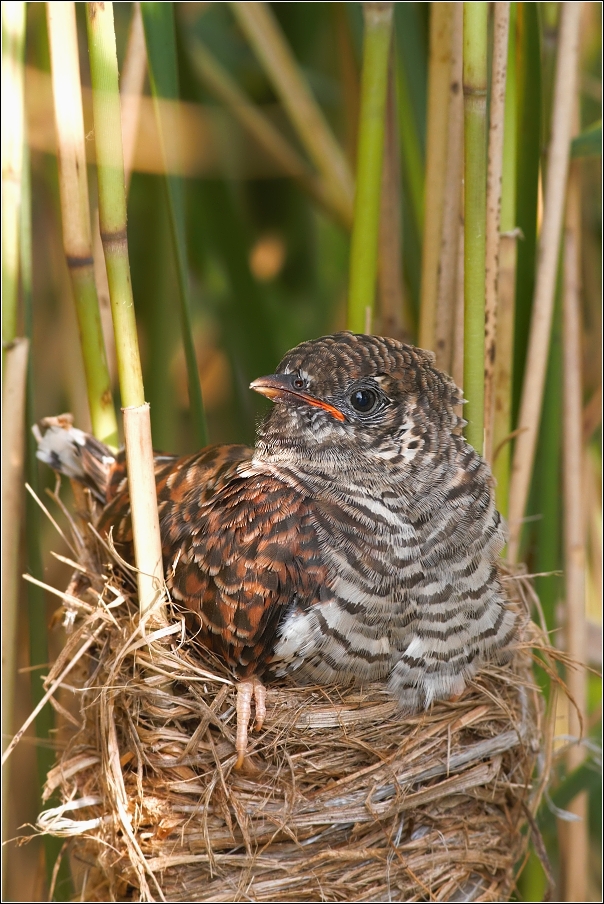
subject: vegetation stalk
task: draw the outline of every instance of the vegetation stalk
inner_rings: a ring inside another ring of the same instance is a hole
[[[124,414],[124,428],[132,515],[135,556],[138,573],[140,612],[145,613],[159,598],[163,585],[163,571],[154,472],[149,407],[145,402],[129,265],[126,223],[126,203],[123,162],[117,61],[112,3],[87,3],[87,19],[97,160],[100,226],[107,270],[116,345],[118,371]]]
[[[564,416],[563,449],[565,617],[567,637],[567,650],[575,665],[567,670],[566,681],[570,694],[568,734],[579,739],[585,731],[586,701],[586,652],[587,643],[585,595],[586,540],[585,535],[584,452],[582,432],[582,412],[583,394],[581,368],[582,354],[581,334],[580,271],[581,194],[578,168],[580,163],[573,161],[569,175],[563,241],[564,266],[563,289],[563,404]],[[566,843],[563,848],[565,900],[585,900],[588,895],[587,881],[589,852],[587,794],[583,791],[567,806],[577,819],[566,826]],[[585,748],[580,742],[570,746],[567,760],[569,772],[579,767],[585,758]]]
[[[444,99],[448,97],[451,77],[451,46],[454,2],[439,2],[431,5],[427,122],[427,141],[425,183],[424,219],[419,329],[419,344],[421,348],[434,349],[436,330],[436,304],[438,285],[438,270],[442,228],[443,203],[447,154],[447,128],[448,106]]]
[[[499,272],[497,287],[497,350],[495,363],[493,418],[492,465],[496,483],[496,497],[498,510],[507,518],[508,508],[511,451],[513,371],[514,349],[514,325],[516,278],[516,254],[518,235],[516,224],[517,83],[516,76],[516,40],[510,40],[508,46],[502,172]],[[516,3],[511,3],[509,33],[515,38],[516,22]]]
[[[367,328],[368,314],[374,307],[377,266],[386,103],[388,80],[388,65],[392,28],[393,3],[372,2],[363,5],[365,22],[357,160],[354,222],[351,243],[347,325],[354,332],[364,332]]]
[[[464,119],[462,85],[463,47],[463,4],[457,1],[453,5],[451,29],[451,66],[448,87],[447,146],[440,249],[437,272],[437,288],[434,350],[438,367],[450,374],[452,369],[457,274],[458,266],[460,221],[462,193],[463,153],[463,123]]]
[[[464,322],[464,376],[463,387],[467,405],[463,412],[467,420],[466,439],[478,452],[482,452],[484,437],[485,258],[487,133],[487,26],[488,6],[486,2],[465,2],[464,7],[464,48],[463,71],[464,109]]]
[[[117,449],[118,431],[104,342],[94,274],[81,89],[75,3],[46,3],[54,102],[63,239],[63,245],[72,287],[78,323],[92,431],[97,438]]]
[[[494,26],[489,124],[486,211],[485,264],[485,347],[484,370],[484,414],[485,434],[484,456],[491,464],[493,455],[493,413],[498,305],[498,284],[500,259],[500,230],[505,108],[510,2],[496,2],[494,6]]]
[[[543,397],[553,312],[554,294],[570,149],[572,113],[577,75],[579,28],[582,3],[565,3],[562,8],[554,97],[554,104],[545,191],[543,220],[539,243],[538,267],[525,373],[511,477],[509,523],[510,530],[509,555],[512,562],[518,561],[520,533],[530,485]]]
[[[17,334],[17,319],[19,264],[19,226],[21,195],[21,173],[23,153],[24,123],[23,96],[23,72],[25,37],[25,2],[4,2],[2,6],[2,162],[2,326],[3,362],[5,355],[4,350]]]

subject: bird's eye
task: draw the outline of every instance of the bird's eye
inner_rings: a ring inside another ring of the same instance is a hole
[[[293,387],[297,389],[303,389],[306,385],[306,381],[300,376],[296,376],[298,377],[293,378],[292,383]]]
[[[374,410],[378,403],[378,398],[377,393],[369,389],[358,389],[350,396],[350,402],[353,408],[358,412],[363,414],[367,414]]]

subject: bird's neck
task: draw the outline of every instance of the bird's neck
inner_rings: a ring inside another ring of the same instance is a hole
[[[323,447],[317,444],[311,448],[275,445],[267,446],[258,442],[253,458],[254,465],[260,470],[268,470],[275,476],[304,489],[311,495],[319,495],[336,499],[371,492],[378,496],[384,491],[391,490],[404,495],[410,500],[416,496],[423,496],[427,493],[426,477],[429,473],[434,477],[434,468],[418,467],[414,460],[395,463],[379,454],[361,455],[355,450],[347,450],[337,446]]]

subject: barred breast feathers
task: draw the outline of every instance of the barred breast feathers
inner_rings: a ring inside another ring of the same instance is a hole
[[[505,528],[494,504],[490,468],[461,437],[451,434],[447,450],[431,455],[430,467],[419,461],[387,480],[366,470],[355,483],[347,473],[335,480],[326,461],[311,464],[302,478],[308,493],[319,546],[328,575],[323,600],[302,612],[293,607],[281,624],[274,656],[277,673],[292,671],[302,682],[367,681],[384,678],[403,709],[412,711],[429,706],[432,701],[459,694],[484,661],[495,658],[514,636],[515,620],[499,584],[495,562],[505,542]],[[300,486],[299,470],[294,478]]]

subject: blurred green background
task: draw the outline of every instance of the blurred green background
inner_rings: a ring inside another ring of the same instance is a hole
[[[185,174],[187,254],[193,333],[211,442],[252,442],[256,423],[267,404],[247,389],[252,378],[272,372],[284,353],[300,341],[345,328],[350,238],[347,228],[279,168],[200,79],[195,57],[195,40],[202,41],[247,96],[305,158],[305,153],[264,69],[227,3],[174,3],[180,97],[184,103],[181,135]],[[27,12],[25,93],[31,164],[33,267],[33,394],[30,420],[70,410],[78,427],[89,428],[84,376],[69,278],[62,243],[45,3],[28,3]],[[190,414],[169,216],[151,100],[142,109],[128,205],[128,232],[132,278],[147,400],[151,406],[154,447],[179,454],[196,449],[196,433]],[[516,42],[519,83],[517,217],[525,239],[518,245],[514,382],[517,406],[523,376],[542,206],[541,179],[548,133],[560,3],[518,3]],[[416,343],[420,305],[430,21],[432,3],[395,3],[395,31],[403,305],[397,337]],[[601,665],[601,530],[601,155],[581,157],[584,440],[586,520],[588,532],[587,613],[593,645],[585,654],[596,671]],[[363,29],[361,3],[270,3],[297,62],[354,171]],[[529,571],[554,574],[536,579],[548,627],[556,631],[563,620],[561,466],[562,405],[561,378],[561,313],[557,303],[539,447],[523,545]],[[580,72],[580,130],[601,118],[601,3],[584,3],[581,31]],[[19,834],[17,827],[34,821],[39,808],[35,744],[51,749],[61,738],[37,742],[30,733],[13,760],[7,838]],[[600,900],[601,781],[592,765],[565,785],[561,767],[551,792],[557,806],[564,808],[573,789],[587,788],[590,795],[588,900]],[[6,862],[7,900],[45,900],[47,877],[40,840],[21,847],[9,846]],[[30,626],[24,587],[20,621],[16,724],[21,724],[31,707],[30,662],[30,633],[44,632],[57,603],[49,594],[43,603],[47,617]],[[48,550],[66,551],[46,520],[39,522],[45,582],[65,587],[70,569],[50,557]],[[589,679],[587,734],[597,742],[601,721],[601,680],[593,673]],[[520,883],[519,900],[541,900],[545,880],[533,857]],[[124,61],[134,3],[114,3],[119,63]],[[544,804],[541,823],[555,873],[559,876],[559,840],[556,818]],[[82,84],[89,87],[84,3],[77,4]],[[62,629],[54,627],[49,636],[51,656],[61,647]],[[95,205],[95,169],[89,166],[90,204]],[[66,900],[68,885],[58,883],[55,899]],[[90,145],[90,105],[85,96],[85,121]],[[53,478],[40,470],[40,479],[50,486]],[[105,325],[109,306],[101,292]],[[374,331],[381,325],[379,299]],[[114,393],[119,402],[113,366]]]

